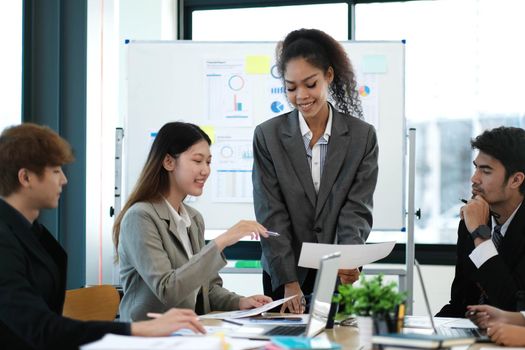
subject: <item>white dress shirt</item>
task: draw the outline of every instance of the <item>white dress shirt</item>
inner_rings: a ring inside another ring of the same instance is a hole
[[[332,110],[329,104],[329,114],[327,123],[323,134],[311,149],[309,145],[312,139],[313,135],[304,118],[299,111],[299,122],[301,134],[302,135],[309,164],[310,165],[312,178],[316,193],[318,193],[319,189],[327,151],[329,139],[331,134],[332,124]]]
[[[498,254],[498,252],[492,240],[493,239],[488,239],[479,245],[473,250],[469,256],[472,261],[478,269],[483,264],[492,257]],[[514,217],[517,211],[521,205],[521,202],[516,209],[501,227],[500,231],[503,238],[504,238],[509,225]],[[497,224],[496,220],[492,216],[492,233],[494,232],[494,228]]]
[[[191,220],[185,208],[183,203],[181,203],[180,208],[180,213],[178,213],[166,199],[164,199],[176,224],[177,232],[181,240],[185,250],[187,253],[190,259],[193,255],[193,251],[190,239],[189,240],[188,229],[191,225]]]

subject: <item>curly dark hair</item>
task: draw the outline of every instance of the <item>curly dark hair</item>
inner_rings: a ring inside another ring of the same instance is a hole
[[[471,145],[473,149],[477,149],[482,152],[491,156],[501,162],[505,169],[506,175],[506,181],[517,172],[525,173],[525,130],[517,127],[508,127],[502,126],[489,130],[485,130],[482,134],[471,140]],[[520,193],[525,195],[525,181],[520,187]]]
[[[300,29],[291,32],[286,36],[284,40],[278,43],[276,51],[276,58],[278,71],[284,82],[284,75],[287,63],[291,60],[299,57],[303,58],[312,65],[320,69],[325,73],[331,66],[334,72],[334,78],[330,87],[330,94],[335,103],[336,108],[346,114],[362,119],[363,115],[361,103],[356,86],[355,74],[351,63],[344,49],[341,44],[329,35],[320,30],[314,29]]]

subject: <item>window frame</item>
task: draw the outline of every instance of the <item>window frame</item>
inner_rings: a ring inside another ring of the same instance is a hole
[[[186,40],[192,40],[192,15],[194,11],[234,9],[261,7],[275,7],[301,5],[314,5],[325,4],[348,3],[348,14],[349,20],[348,25],[349,41],[353,35],[353,30],[352,26],[353,20],[353,6],[356,1],[347,1],[327,0],[323,1],[305,0],[234,0],[225,1],[203,0],[186,0],[179,10],[179,29],[178,38]]]
[[[192,11],[207,10],[234,9],[260,7],[282,6],[307,5],[337,3],[348,3],[348,30],[349,36],[348,40],[352,40],[355,36],[355,5],[359,4],[382,3],[417,1],[425,1],[423,0],[351,0],[343,1],[329,0],[325,1],[321,0],[316,1],[296,0],[189,0],[185,0],[179,8],[179,31],[178,35],[179,39],[192,40]],[[456,244],[442,243],[416,243],[415,246],[416,257],[421,264],[434,265],[456,265]],[[244,259],[259,259],[261,255],[261,250],[260,245],[253,242],[242,242],[242,241],[231,247],[226,248],[224,252],[227,258],[235,260]],[[406,243],[397,243],[394,248],[393,252],[387,257],[379,261],[380,263],[403,264],[406,262]]]

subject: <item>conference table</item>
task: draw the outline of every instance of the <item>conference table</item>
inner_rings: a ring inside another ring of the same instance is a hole
[[[335,325],[333,329],[327,329],[317,336],[339,344],[342,346],[342,350],[360,350],[358,327],[343,326]],[[467,346],[454,347],[453,350],[478,350],[481,348],[492,347],[496,347],[496,344],[488,343],[477,343]],[[207,319],[202,322],[209,326],[220,326],[223,321],[211,319]]]

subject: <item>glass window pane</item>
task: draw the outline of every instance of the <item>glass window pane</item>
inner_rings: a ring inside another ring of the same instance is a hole
[[[0,1],[0,35],[2,46],[2,54],[0,60],[0,94],[1,98],[0,109],[0,131],[8,126],[20,123],[21,119],[21,94],[22,72],[22,1]]]
[[[525,79],[525,47],[523,43],[525,36],[522,15],[525,11],[525,2],[518,0],[440,0],[366,4],[356,5],[356,40],[406,40],[406,114],[409,126],[417,128],[416,206],[422,209],[422,219],[416,222],[416,241],[423,243],[455,243],[459,209],[462,204],[458,199],[470,197],[470,177],[473,170],[472,161],[474,155],[469,146],[469,140],[485,129],[502,125],[523,127],[525,120],[525,105],[522,86]]]
[[[348,5],[344,3],[334,4],[304,5],[251,8],[193,11],[192,16],[192,40],[219,41],[273,41],[282,40],[289,31],[301,28],[316,28],[324,31],[339,40],[348,40]]]

